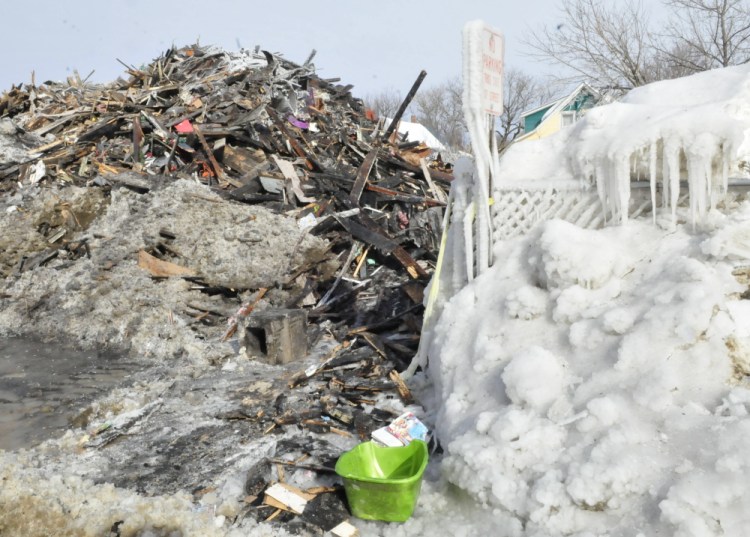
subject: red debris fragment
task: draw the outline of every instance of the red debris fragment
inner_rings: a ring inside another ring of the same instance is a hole
[[[194,132],[193,126],[189,120],[186,119],[174,126],[176,132],[179,134],[190,134]]]

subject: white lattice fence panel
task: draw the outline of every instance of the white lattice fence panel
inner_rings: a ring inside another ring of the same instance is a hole
[[[561,219],[575,224],[580,227],[592,229],[601,228],[605,222],[602,205],[596,192],[592,190],[506,190],[495,193],[492,214],[495,241],[526,234],[541,222],[553,219]],[[645,188],[633,188],[631,192],[629,211],[629,218],[648,217],[652,211],[652,204],[649,190]],[[750,197],[747,188],[731,188],[718,202],[716,209],[726,213]],[[687,189],[683,186],[676,206],[683,208],[690,206]],[[662,206],[661,191],[656,196],[657,208]]]
[[[551,189],[534,191],[518,190],[508,190],[496,193],[492,209],[494,235],[496,240],[502,240],[527,233],[541,222],[553,219],[561,219],[585,228],[600,228],[604,222],[602,207],[596,192],[580,190],[559,190]]]

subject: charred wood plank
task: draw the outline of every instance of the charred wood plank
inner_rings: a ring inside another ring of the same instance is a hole
[[[415,95],[427,74],[426,71],[422,70],[401,104],[388,127],[383,135],[382,139],[385,141],[389,140],[409,104]]]
[[[358,171],[357,176],[350,194],[350,201],[355,204],[358,204],[361,195],[376,159],[378,151],[377,149],[372,149],[367,155],[364,160]]]
[[[395,201],[400,201],[404,203],[413,203],[424,204],[429,207],[440,206],[445,206],[445,203],[432,198],[409,195],[405,195],[401,192],[371,184],[367,184],[365,188],[370,191],[385,195]]]

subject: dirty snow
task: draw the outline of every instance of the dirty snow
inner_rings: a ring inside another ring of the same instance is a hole
[[[154,184],[151,193],[139,194],[124,188],[114,188],[108,205],[96,187],[34,190],[13,200],[23,210],[0,214],[0,225],[12,232],[0,239],[8,258],[16,259],[45,240],[36,230],[43,224],[55,227],[65,225],[65,207],[72,207],[76,214],[86,213],[93,222],[82,232],[89,241],[90,257],[71,262],[61,256],[47,264],[8,281],[3,291],[9,298],[0,309],[0,335],[20,335],[31,333],[47,338],[70,338],[87,345],[106,345],[130,350],[142,356],[183,357],[202,364],[236,354],[229,344],[207,339],[189,313],[192,305],[225,312],[228,319],[240,304],[226,305],[219,295],[208,299],[188,281],[178,278],[153,280],[148,272],[138,266],[137,252],[166,242],[174,257],[173,262],[191,269],[208,284],[237,288],[273,287],[303,260],[320,255],[326,248],[324,241],[300,231],[294,219],[275,214],[262,207],[224,201],[206,187],[192,181],[178,180]],[[174,233],[175,240],[166,240],[159,235],[162,230]],[[0,260],[0,274],[11,272],[12,266],[3,267]]]

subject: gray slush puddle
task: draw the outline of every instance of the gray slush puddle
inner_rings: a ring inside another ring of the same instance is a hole
[[[0,449],[9,450],[32,447],[65,431],[76,414],[88,401],[122,382],[124,378],[138,367],[125,356],[111,351],[81,350],[54,342],[44,342],[27,338],[0,338]]]

